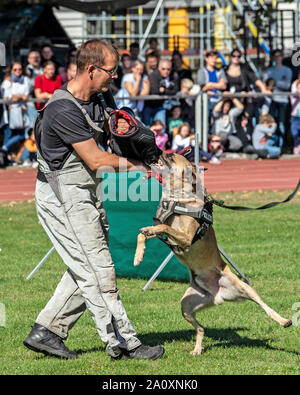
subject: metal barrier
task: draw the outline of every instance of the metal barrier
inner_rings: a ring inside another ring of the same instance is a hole
[[[225,97],[232,98],[252,98],[281,96],[296,97],[300,97],[300,94],[289,92],[275,92],[268,94],[256,92],[246,93],[219,93],[215,95],[208,95],[207,92],[200,92],[197,96],[185,95],[179,97],[175,95],[171,96],[163,95],[131,96],[118,97],[118,100],[141,101],[157,100],[180,99],[189,98],[195,101],[195,144],[200,143],[204,151],[208,151],[209,120],[209,98],[216,96],[221,98]],[[27,102],[47,102],[47,99],[28,98]],[[199,163],[199,154],[198,150],[195,150],[195,163]],[[0,99],[0,104],[12,104],[12,101]]]

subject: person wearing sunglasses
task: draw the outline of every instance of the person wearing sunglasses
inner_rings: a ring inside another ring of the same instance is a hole
[[[149,168],[137,160],[122,158],[110,152],[103,151],[99,148],[108,138],[109,134],[107,118],[105,112],[106,107],[116,108],[110,89],[112,80],[118,76],[116,72],[119,61],[119,54],[116,48],[108,43],[99,39],[92,39],[82,44],[76,55],[77,71],[75,77],[54,94],[41,114],[35,128],[37,139],[39,165],[36,188],[36,207],[39,220],[67,268],[52,297],[38,316],[30,333],[24,341],[24,345],[34,351],[57,357],[70,359],[78,357],[77,353],[68,349],[63,342],[76,322],[87,308],[93,319],[99,336],[105,345],[107,354],[114,359],[158,359],[164,354],[164,348],[160,346],[146,346],[141,343],[123,305],[117,288],[115,268],[108,245],[108,220],[101,196],[103,171],[114,172],[136,170],[147,172]],[[126,133],[129,129],[129,123],[117,121],[118,131]]]
[[[4,136],[3,149],[8,152],[12,152],[15,148],[16,144],[25,139],[25,134],[26,128],[29,128],[30,124],[27,108],[27,103],[30,91],[30,79],[25,75],[23,65],[17,61],[13,61],[6,70],[4,80],[1,86],[2,94],[3,98],[12,102],[10,104],[5,106],[4,117],[4,122],[6,125],[4,129]]]

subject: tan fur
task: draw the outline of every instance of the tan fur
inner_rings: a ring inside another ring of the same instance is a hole
[[[221,304],[225,301],[234,301],[246,299],[251,300],[258,304],[266,313],[271,318],[284,327],[291,326],[291,321],[282,317],[276,312],[264,303],[254,289],[239,279],[222,259],[219,252],[214,231],[211,226],[203,239],[199,240],[192,244],[193,237],[199,225],[195,219],[189,216],[173,214],[163,225],[151,226],[140,229],[140,233],[137,240],[137,247],[134,262],[135,266],[142,262],[144,254],[146,240],[161,235],[165,235],[170,242],[174,242],[181,248],[174,251],[177,257],[192,273],[191,282],[181,300],[182,316],[196,329],[196,344],[194,349],[191,354],[196,355],[200,355],[202,351],[202,342],[204,334],[204,330],[196,319],[196,313],[203,309]],[[182,172],[185,166],[190,166],[189,162],[182,156],[174,154],[170,155],[162,154],[162,161],[169,167],[176,167],[175,176],[172,176],[171,188],[176,188],[176,185],[182,185]],[[189,205],[198,204],[197,200],[188,203]],[[178,177],[178,183],[176,183],[176,177]],[[163,187],[163,199],[165,192]]]

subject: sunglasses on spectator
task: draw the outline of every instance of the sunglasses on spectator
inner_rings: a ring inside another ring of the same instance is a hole
[[[11,70],[13,71],[22,71],[22,68],[15,68],[13,69]]]
[[[221,143],[221,140],[211,140],[212,143]]]
[[[97,69],[105,71],[105,72],[111,76],[115,75],[117,72],[118,66],[117,66],[112,70],[108,70],[99,66],[95,65],[93,66],[97,68]]]
[[[231,55],[231,57],[236,58],[241,58],[241,55],[240,55],[235,54]]]

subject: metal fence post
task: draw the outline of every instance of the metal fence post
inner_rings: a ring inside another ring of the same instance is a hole
[[[208,103],[208,95],[205,91],[203,94],[203,106],[202,125],[202,131],[203,129],[202,136],[202,148],[204,151],[208,151],[208,140],[209,122]]]
[[[202,93],[199,93],[195,101],[195,147],[202,141],[201,130],[202,132]],[[195,162],[197,174],[199,171],[199,150],[195,149]]]

